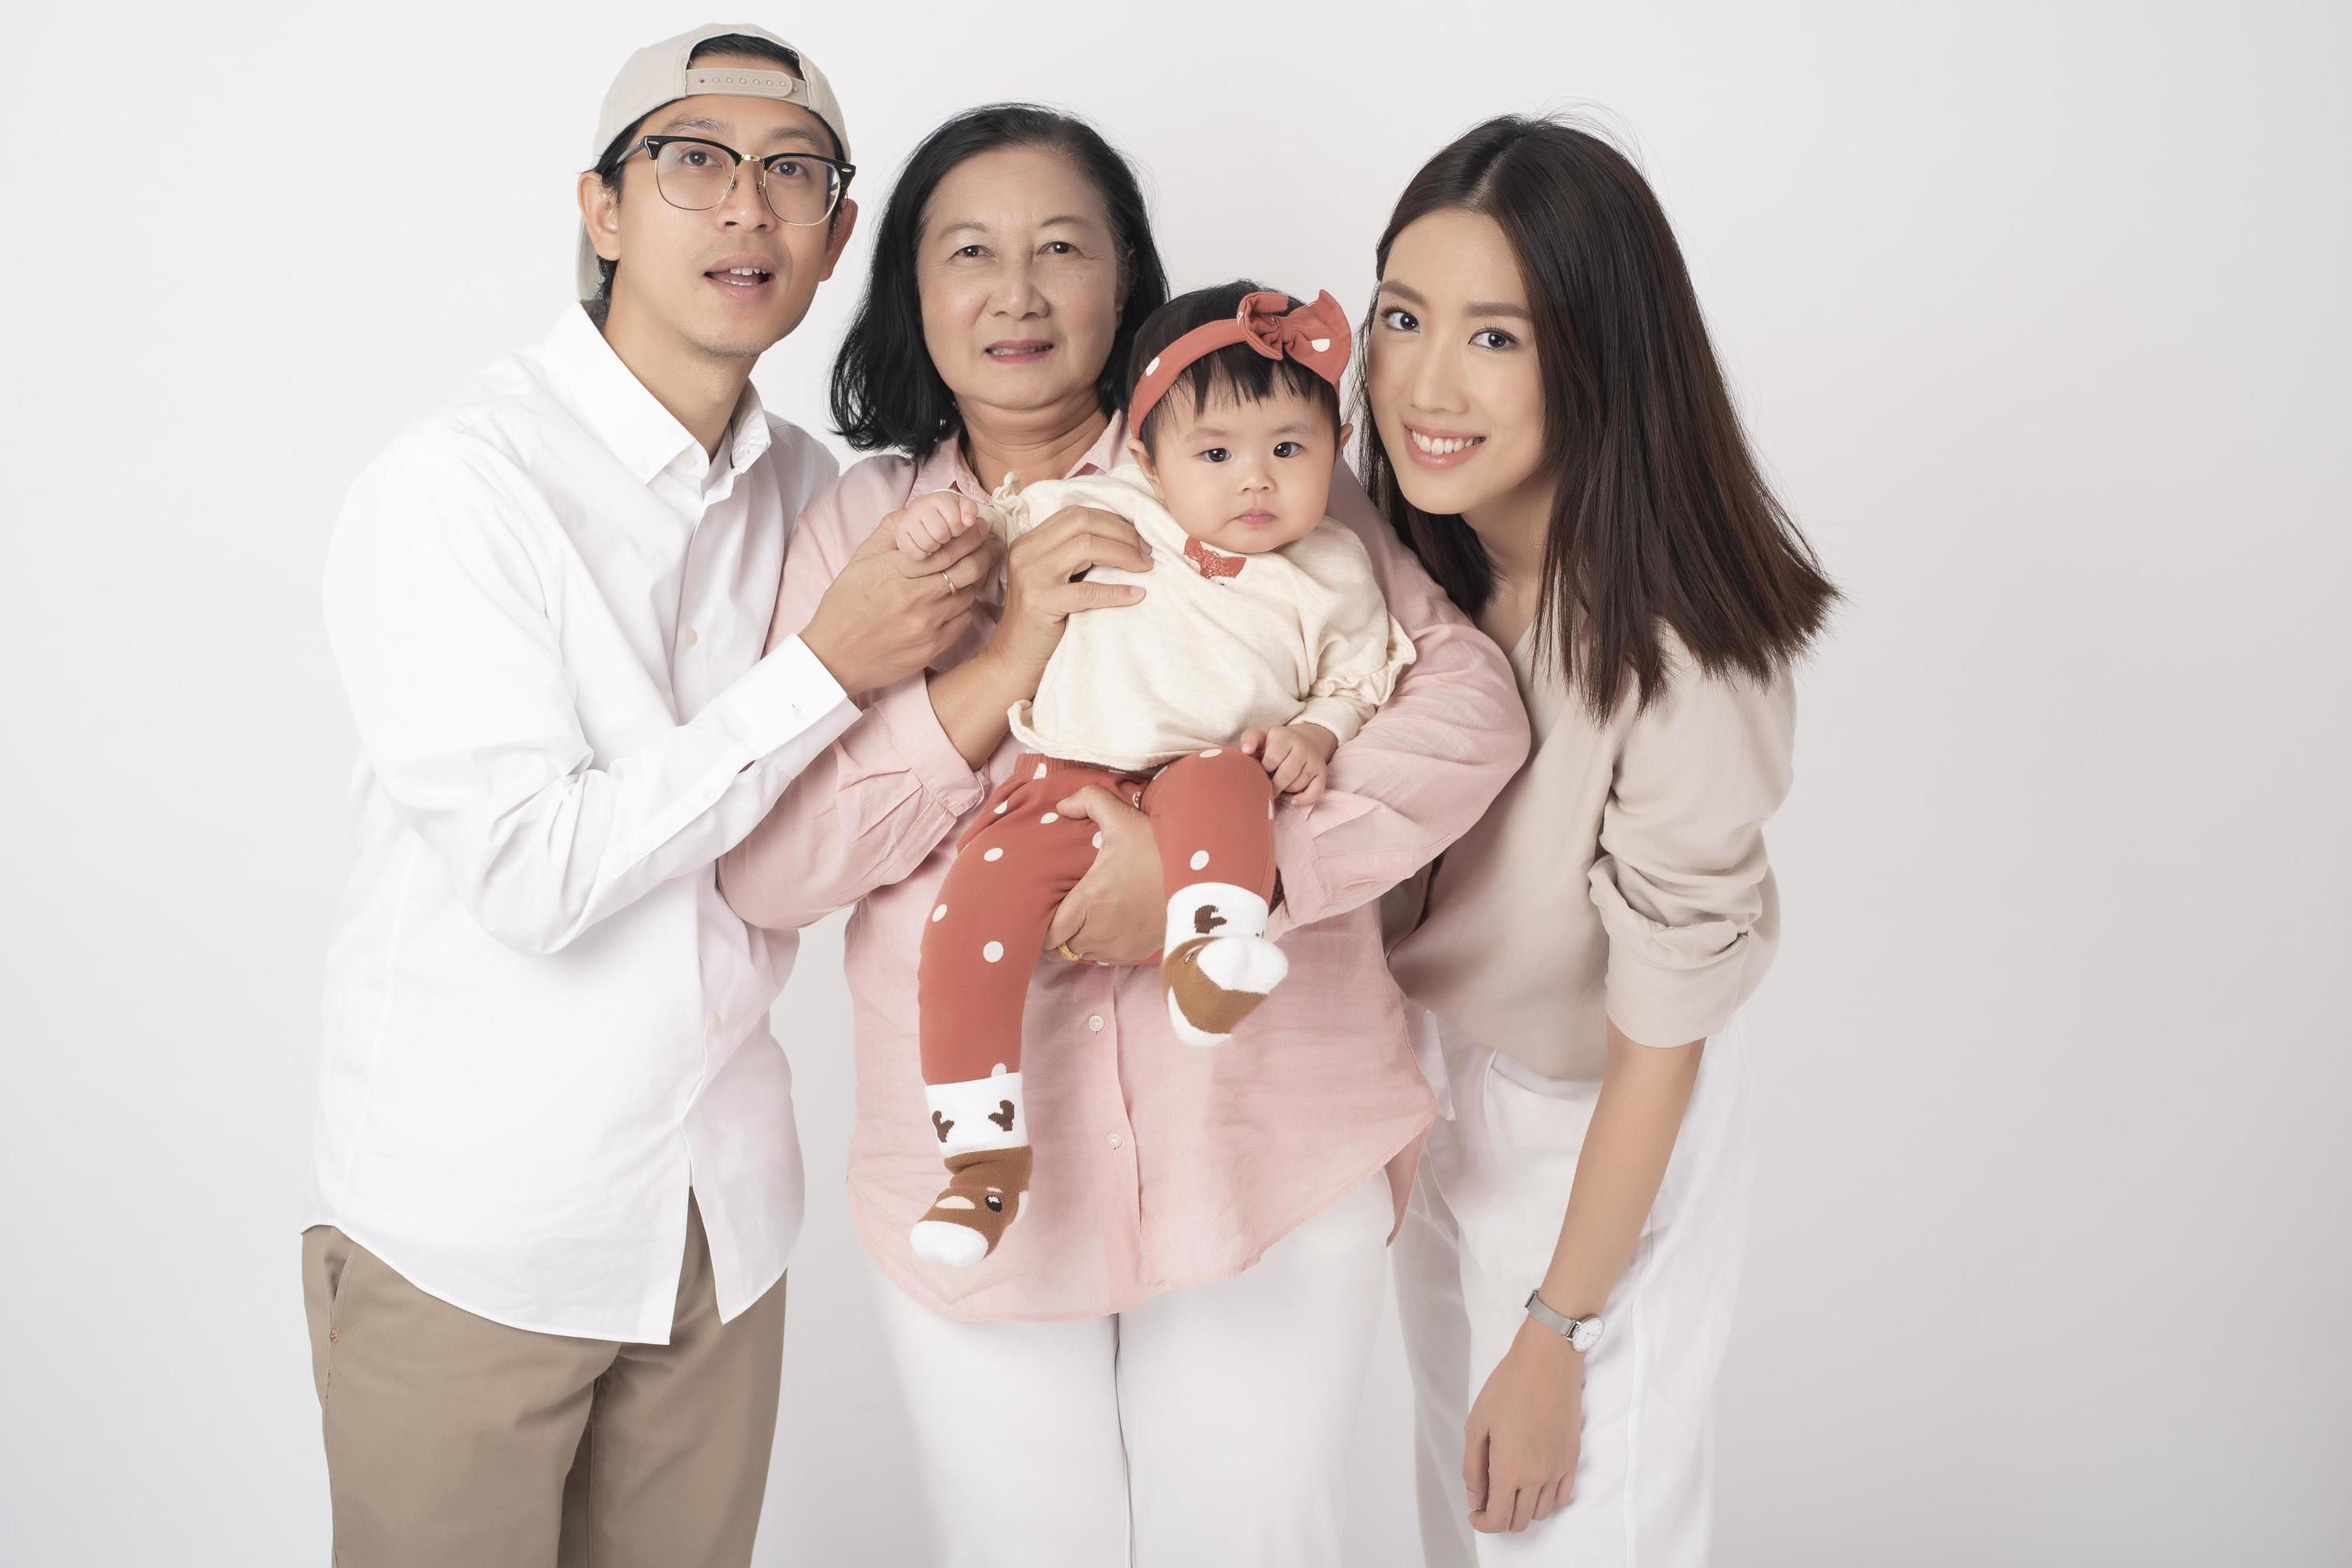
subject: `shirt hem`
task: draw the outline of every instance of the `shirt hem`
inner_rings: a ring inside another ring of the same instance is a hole
[[[1273,1247],[1423,1142],[1436,1116],[1433,1096],[1405,1134],[1377,1159],[1302,1206],[1235,1264],[1163,1282],[1153,1289],[1122,1294],[1103,1306],[1072,1310],[1012,1311],[974,1311],[948,1303],[920,1284],[920,1275],[904,1268],[899,1258],[877,1247],[865,1205],[853,1202],[852,1212],[865,1252],[886,1279],[918,1304],[941,1317],[963,1322],[993,1321],[1045,1322],[1087,1321],[1127,1311],[1155,1297],[1233,1278],[1256,1265]],[[1393,1220],[1388,1239],[1392,1240],[1396,1230]]]

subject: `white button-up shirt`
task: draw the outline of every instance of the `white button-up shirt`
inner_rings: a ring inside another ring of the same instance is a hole
[[[803,1194],[787,1062],[766,1023],[796,948],[793,936],[748,929],[718,894],[713,863],[753,828],[791,779],[859,714],[797,637],[762,656],[793,520],[837,468],[819,443],[745,397],[712,460],[573,309],[542,345],[492,366],[458,402],[404,433],[352,488],[329,551],[327,630],[362,743],[352,795],[359,854],[331,950],[311,1223],[335,1224],[424,1290],[478,1315],[523,1329],[646,1343],[667,1342],[692,1187],[706,1223],[721,1316],[740,1313],[780,1278],[801,1222]]]

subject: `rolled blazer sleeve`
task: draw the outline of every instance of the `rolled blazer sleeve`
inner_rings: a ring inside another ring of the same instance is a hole
[[[872,693],[853,696],[860,712],[849,728],[800,773],[749,836],[719,862],[719,885],[730,906],[748,922],[773,929],[801,928],[912,873],[986,793],[986,780],[968,764],[941,728],[929,700],[927,676],[919,675]],[[785,563],[771,643],[804,626],[835,578],[872,529],[908,500],[887,464],[871,461],[853,469],[803,512]]]
[[[1778,901],[1764,844],[1763,826],[1784,800],[1791,784],[1795,710],[1792,682],[1784,675],[1764,683],[1745,675],[1702,676],[1678,649],[1672,650],[1679,668],[1665,689],[1630,721],[1602,817],[1599,856],[1588,874],[1590,894],[1610,938],[1605,984],[1607,1015],[1628,1037],[1644,1044],[1670,1047],[1717,1034],[1765,976],[1777,945]]]
[[[1328,510],[1363,543],[1390,614],[1402,628],[1414,653],[1387,700],[1332,756],[1324,796],[1310,808],[1283,805],[1276,822],[1276,861],[1284,895],[1269,923],[1269,937],[1354,910],[1411,876],[1475,824],[1527,757],[1530,731],[1513,675],[1503,653],[1457,610],[1389,528],[1352,475],[1343,468],[1334,475]]]

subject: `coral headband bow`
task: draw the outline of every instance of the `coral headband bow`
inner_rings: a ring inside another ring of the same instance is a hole
[[[1129,428],[1139,428],[1151,409],[1186,368],[1209,353],[1234,343],[1245,342],[1268,359],[1291,358],[1337,387],[1350,354],[1349,325],[1343,310],[1328,291],[1319,292],[1314,302],[1292,309],[1286,294],[1263,290],[1244,296],[1234,318],[1201,326],[1181,336],[1147,364],[1130,405]]]

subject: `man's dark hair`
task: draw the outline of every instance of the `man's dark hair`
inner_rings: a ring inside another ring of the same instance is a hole
[[[709,57],[728,56],[753,58],[773,66],[797,79],[803,74],[798,54],[769,40],[746,35],[730,34],[712,37],[696,46],[688,58],[689,66]],[[622,158],[637,139],[646,121],[660,110],[656,108],[630,124],[609,143],[592,169],[617,202],[620,195]],[[583,304],[600,329],[609,310],[612,286],[618,263],[599,257],[600,279],[596,293]],[[842,155],[837,135],[827,125],[826,132],[833,143],[832,156]],[[838,208],[828,222],[838,219]]]
[[[1129,349],[1142,321],[1166,300],[1168,287],[1139,185],[1131,165],[1091,125],[1073,116],[1030,103],[1004,103],[966,110],[936,128],[910,155],[886,205],[876,239],[866,290],[835,362],[830,406],[837,431],[855,450],[922,451],[961,427],[953,396],[930,359],[923,333],[915,252],[926,208],[938,185],[955,168],[973,156],[1006,148],[1048,148],[1068,158],[1101,199],[1119,258],[1124,293],[1114,342],[1097,381],[1097,403],[1106,415],[1119,409]]]
[[[1335,437],[1342,422],[1337,388],[1309,367],[1286,356],[1271,359],[1246,342],[1234,342],[1208,353],[1186,366],[1137,428],[1132,423],[1133,393],[1151,361],[1188,331],[1219,321],[1234,320],[1243,299],[1255,292],[1272,292],[1260,283],[1243,279],[1182,294],[1154,311],[1141,325],[1128,360],[1123,406],[1129,410],[1130,433],[1156,456],[1156,437],[1167,422],[1171,403],[1197,413],[1217,401],[1260,403],[1282,391],[1316,403],[1328,417]],[[1303,301],[1286,295],[1290,309],[1298,309]]]

